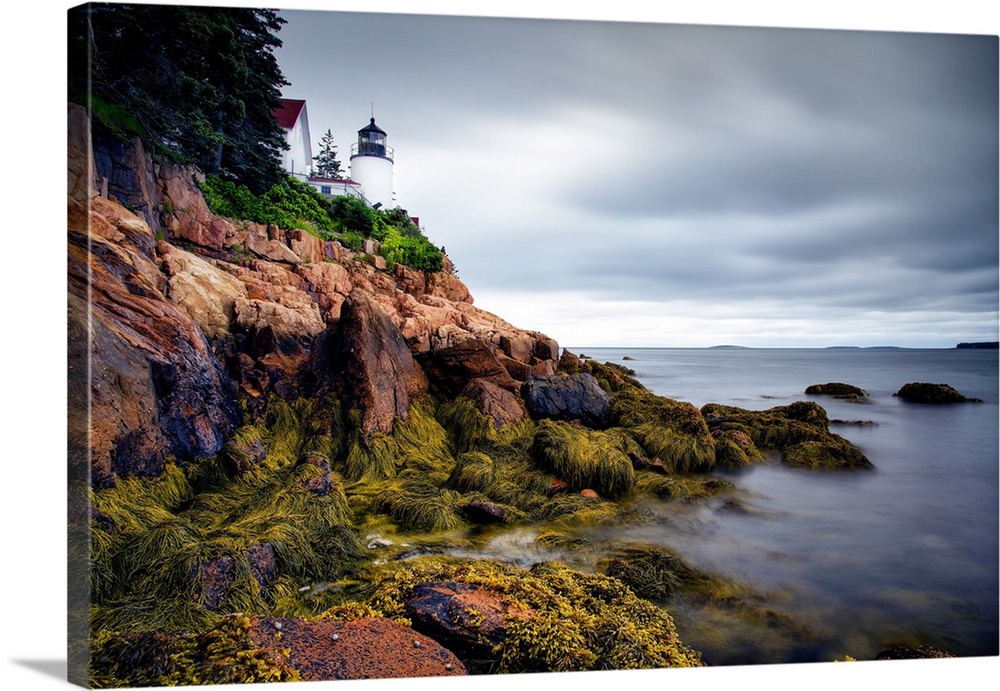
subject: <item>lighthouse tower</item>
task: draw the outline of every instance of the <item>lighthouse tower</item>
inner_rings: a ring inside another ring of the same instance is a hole
[[[367,201],[377,208],[391,208],[393,199],[392,179],[393,173],[393,149],[386,144],[386,132],[377,126],[372,116],[370,124],[358,131],[358,142],[352,145],[350,158],[351,178],[361,185],[361,191]]]

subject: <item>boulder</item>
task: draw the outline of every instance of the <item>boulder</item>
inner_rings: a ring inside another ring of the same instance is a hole
[[[494,647],[504,640],[508,616],[523,616],[529,613],[525,610],[512,610],[499,595],[472,584],[460,582],[428,582],[416,586],[411,597],[406,603],[406,611],[415,629],[438,641],[447,648],[467,657],[489,657]]]
[[[461,512],[469,522],[480,524],[501,524],[507,521],[508,509],[500,504],[484,500],[472,500],[460,507]]]
[[[461,393],[471,380],[477,379],[486,381],[512,392],[517,389],[517,384],[487,345],[479,339],[472,339],[454,346],[417,353],[415,357],[425,372],[432,392],[451,398]]]
[[[595,428],[605,428],[610,420],[609,396],[590,373],[581,373],[567,376],[531,376],[522,384],[521,393],[528,411],[532,417],[560,420],[578,420],[588,426]]]
[[[192,599],[207,610],[214,610],[218,608],[235,580],[235,569],[233,557],[228,556],[221,556],[198,563],[192,567],[190,578],[193,585]]]
[[[528,415],[514,394],[490,381],[483,379],[472,379],[462,391],[462,395],[472,400],[478,410],[492,420],[495,429],[499,429],[504,425],[523,421]]]
[[[273,579],[277,572],[277,562],[273,546],[267,543],[263,543],[248,547],[247,552],[247,557],[250,567],[251,573],[262,589],[265,589]]]
[[[303,681],[314,681],[348,679],[401,678],[466,675],[465,667],[455,655],[430,638],[387,619],[365,618],[346,622],[329,619],[312,620],[265,617],[255,617],[248,633],[255,645],[264,650],[286,651],[288,664],[298,671]]]
[[[372,298],[357,290],[350,294],[344,304],[337,337],[331,356],[332,374],[338,378],[341,391],[349,405],[362,411],[362,437],[368,440],[377,433],[389,434],[397,418],[406,419],[411,401],[426,392],[428,387],[427,378],[413,357],[400,331]]]
[[[916,383],[907,383],[895,395],[904,400],[917,403],[940,404],[966,402],[983,402],[979,399],[966,397],[950,386],[946,384]]]
[[[582,372],[590,372],[592,368],[579,357],[565,348],[558,362],[558,369],[561,373],[570,374],[574,374]]]

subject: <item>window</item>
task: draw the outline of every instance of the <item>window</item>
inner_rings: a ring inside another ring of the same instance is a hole
[[[330,185],[322,185],[320,189],[321,193],[325,195],[332,195],[332,189]]]

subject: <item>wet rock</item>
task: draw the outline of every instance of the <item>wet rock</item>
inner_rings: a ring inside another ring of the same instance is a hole
[[[542,418],[567,421],[578,420],[588,426],[599,429],[607,426],[610,418],[609,397],[591,374],[582,373],[566,376],[530,376],[521,387],[521,393],[529,413],[535,418]]]
[[[226,442],[222,453],[222,457],[228,468],[235,473],[242,473],[262,463],[266,457],[266,449],[257,428],[246,426],[238,429],[230,440]]]
[[[833,440],[828,442],[814,441],[803,442],[786,449],[782,457],[782,463],[791,466],[814,469],[822,468],[839,469],[873,469],[873,465],[861,451],[852,445],[839,441]]]
[[[570,487],[568,483],[558,478],[552,478],[547,488],[547,493],[550,495],[560,494],[569,491]]]
[[[507,508],[499,504],[493,502],[482,500],[474,500],[465,504],[461,507],[461,511],[467,520],[473,523],[482,524],[497,524],[506,522],[508,512]]]
[[[747,434],[737,430],[726,430],[715,436],[716,446],[716,465],[721,468],[736,469],[749,466],[756,462],[762,461],[764,457]]]
[[[302,483],[302,488],[318,496],[326,496],[336,485],[333,475],[331,471],[329,459],[322,454],[315,452],[307,452],[300,459],[300,463],[312,466],[318,469],[319,472],[306,478]]]
[[[454,582],[432,582],[417,585],[406,605],[406,611],[413,621],[413,627],[461,655],[473,657],[488,657],[494,647],[503,641],[506,629],[506,618],[512,612],[500,596],[468,583]]]
[[[829,420],[825,410],[815,403],[799,401],[786,406],[780,406],[761,411],[754,411],[716,404],[707,404],[700,410],[717,442],[717,455],[721,449],[723,454],[736,450],[739,444],[719,444],[718,440],[726,438],[734,442],[738,437],[730,433],[738,432],[748,438],[756,449],[772,449],[783,451],[782,463],[805,468],[845,468],[872,469],[872,465],[862,452],[845,439],[829,431]],[[730,462],[740,461],[739,456],[732,456]]]
[[[265,589],[273,579],[277,572],[277,563],[273,547],[267,543],[256,545],[252,545],[247,550],[247,557],[250,567],[251,573],[262,589]]]
[[[966,397],[950,386],[946,384],[914,383],[907,383],[895,395],[905,400],[917,403],[940,404],[966,402],[983,402],[979,399]]]
[[[299,672],[303,681],[347,679],[401,678],[466,675],[465,667],[455,655],[430,638],[387,619],[367,618],[346,622],[331,620],[278,619],[270,617],[255,617],[248,634],[260,649],[278,651],[287,650],[287,663]]]
[[[207,610],[214,610],[218,608],[235,580],[234,559],[229,556],[221,556],[199,563],[192,568],[191,579],[195,587],[191,597]]]

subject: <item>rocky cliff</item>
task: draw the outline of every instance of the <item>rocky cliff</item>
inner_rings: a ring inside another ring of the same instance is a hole
[[[197,186],[195,170],[152,160],[137,139],[127,142],[91,134],[84,109],[69,106],[68,248],[70,353],[70,456],[79,477],[89,476],[96,486],[112,485],[119,474],[158,475],[169,458],[181,462],[216,453],[241,422],[241,416],[274,392],[287,400],[336,392],[361,415],[364,438],[391,432],[395,420],[405,418],[410,400],[428,390],[452,397],[474,379],[485,379],[511,390],[528,376],[554,373],[559,355],[556,341],[540,333],[523,330],[475,306],[468,290],[446,263],[444,271],[429,274],[398,265],[390,273],[338,244],[302,232],[218,217],[210,212]]]

